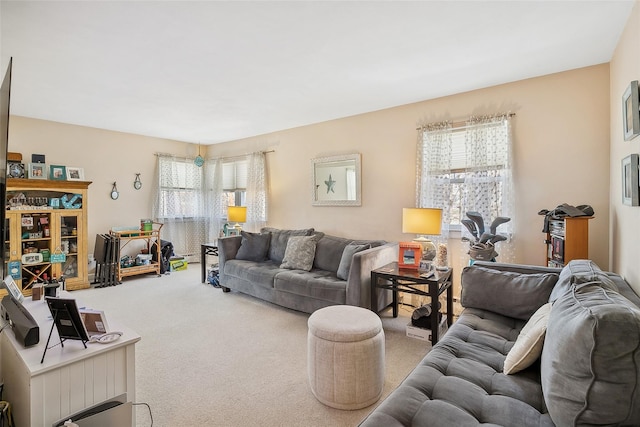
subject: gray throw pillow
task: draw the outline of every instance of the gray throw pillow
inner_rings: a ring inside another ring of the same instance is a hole
[[[348,280],[349,273],[352,261],[353,256],[357,253],[370,248],[370,245],[364,245],[348,244],[344,248],[340,262],[337,272],[337,277],[343,280]]]
[[[290,236],[288,241],[283,260],[279,268],[290,269],[295,269],[299,270],[310,271],[313,265],[317,242],[317,236]]]
[[[241,244],[236,255],[236,259],[260,262],[266,260],[272,233],[259,234],[242,231],[241,234],[242,237]]]
[[[271,239],[268,252],[268,258],[277,263],[281,263],[283,260],[289,237],[294,236],[309,236],[313,234],[314,228],[295,230],[285,230],[269,227],[265,227],[261,229],[262,234],[267,232],[271,233]]]
[[[591,260],[572,260],[564,267],[560,273],[558,281],[553,290],[549,298],[549,302],[553,302],[571,289],[573,285],[591,282],[596,282],[613,291],[617,291],[618,289],[614,282]]]
[[[550,314],[541,360],[541,381],[545,402],[553,422],[558,426],[597,425],[640,425],[640,313],[640,309],[618,293],[596,283],[589,283],[573,287],[554,302]]]
[[[482,309],[518,319],[527,320],[544,304],[548,302],[549,296],[559,276],[554,273],[526,274],[508,272],[477,266],[468,266],[463,269],[461,280],[461,304],[465,307]]]

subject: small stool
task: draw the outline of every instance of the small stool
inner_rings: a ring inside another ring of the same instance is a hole
[[[308,318],[308,376],[312,392],[319,401],[328,406],[339,409],[350,410],[360,409],[371,405],[379,400],[383,391],[385,367],[385,339],[381,321],[378,315],[371,311],[360,307],[345,305],[334,305],[317,310]]]

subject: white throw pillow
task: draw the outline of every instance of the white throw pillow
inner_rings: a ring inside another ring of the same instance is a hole
[[[514,345],[507,355],[504,364],[503,372],[506,374],[512,374],[520,371],[528,367],[536,361],[541,355],[549,317],[551,310],[552,303],[547,303],[542,306],[535,312],[522,329]]]
[[[288,240],[283,260],[279,268],[288,269],[295,269],[307,271],[310,271],[312,268],[316,250],[317,240],[316,236],[291,236]]]

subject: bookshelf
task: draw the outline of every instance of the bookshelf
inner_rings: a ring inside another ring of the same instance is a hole
[[[546,234],[546,264],[550,267],[557,267],[561,268],[570,261],[576,259],[588,259],[589,255],[588,245],[589,235],[589,221],[594,217],[565,217],[567,218],[550,219],[549,226],[549,230]]]

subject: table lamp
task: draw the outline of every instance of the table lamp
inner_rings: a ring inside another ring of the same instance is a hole
[[[432,241],[425,237],[425,235],[441,235],[442,209],[436,208],[403,208],[403,220],[402,229],[403,233],[410,233],[419,235],[413,241],[421,244],[422,248],[422,261],[426,261],[428,268],[436,256],[436,247]]]
[[[229,222],[233,222],[237,223],[233,226],[240,234],[242,228],[240,224],[246,222],[246,207],[240,206],[229,206],[227,214]]]

